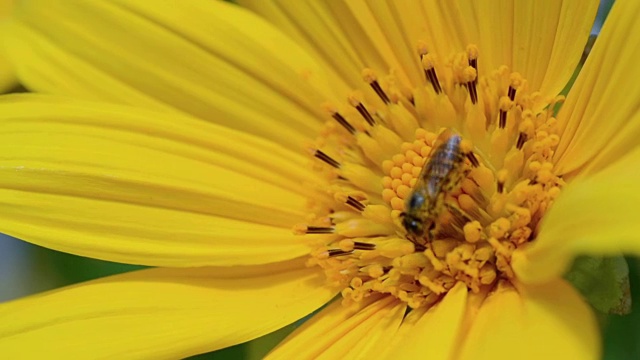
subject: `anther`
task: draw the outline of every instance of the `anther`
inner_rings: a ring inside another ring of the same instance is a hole
[[[340,167],[340,163],[322,151],[318,149],[319,150],[315,150],[314,155],[317,158],[329,165],[337,169],[341,168]]]
[[[357,110],[360,114],[367,122],[371,127],[375,124],[375,120],[373,117],[362,103],[358,98],[358,96],[354,94],[352,94],[348,99],[350,104],[357,109]]]
[[[340,249],[329,249],[328,252],[328,256],[330,257],[334,257],[348,255],[350,255],[354,252],[352,251],[344,251]]]
[[[442,91],[442,89],[436,74],[434,64],[434,59],[432,54],[425,54],[422,58],[422,62],[424,70],[425,75],[428,81],[431,83],[434,90],[439,95]]]
[[[460,146],[463,153],[470,162],[473,167],[477,167],[480,165],[479,161],[473,152],[473,147],[472,143],[468,140],[464,139],[466,140],[462,140]]]
[[[331,117],[335,120],[350,133],[353,134],[357,131],[356,130],[338,111],[336,107],[329,103],[324,103],[323,106],[326,112],[327,111],[331,116]]]
[[[476,83],[475,81],[470,81],[472,82],[467,82],[466,84],[467,90],[468,88],[470,98],[473,104],[476,104],[478,100],[478,96],[477,92]]]
[[[504,169],[501,170],[497,172],[497,189],[498,193],[503,193],[504,191],[504,186],[508,176],[508,172]]]
[[[510,86],[508,90],[508,95],[509,99],[513,101],[515,99],[516,89],[511,86]]]
[[[377,80],[375,73],[370,69],[364,69],[362,73],[363,78],[365,82],[367,82],[380,98],[385,104],[390,104],[390,99],[381,87]]]
[[[513,101],[508,98],[504,96],[500,98],[499,103],[499,128],[503,129],[504,128],[506,127],[506,123],[507,111],[511,108],[512,102]]]
[[[470,67],[471,66],[477,70],[478,68],[477,64],[477,60],[479,55],[479,50],[477,46],[475,45],[468,45],[466,50]]]
[[[309,226],[306,226],[305,234],[331,234],[334,232],[334,228],[332,227]]]
[[[520,132],[517,140],[516,147],[519,150],[521,150],[525,143],[527,139],[527,135],[525,133],[521,132]]]
[[[477,86],[477,70],[470,66],[463,70],[462,75],[462,80],[467,88],[469,93],[470,98],[473,104],[476,104],[478,100]]]
[[[467,158],[470,162],[473,167],[477,167],[480,165],[479,161],[473,152],[467,152],[466,155]]]
[[[359,211],[363,211],[364,210],[366,206],[362,203],[356,199],[351,196],[348,196],[345,202],[347,205]]]
[[[349,132],[353,135],[356,131],[356,130],[340,113],[336,112],[335,111],[332,115],[333,120],[334,119],[341,125]]]
[[[357,241],[353,243],[355,251],[356,250],[365,250],[369,251],[371,250],[375,250],[376,247],[375,244],[359,242],[358,243]]]
[[[512,73],[510,77],[511,83],[508,90],[508,96],[511,101],[514,101],[516,93],[517,88],[521,85],[523,80],[521,75],[518,73]]]

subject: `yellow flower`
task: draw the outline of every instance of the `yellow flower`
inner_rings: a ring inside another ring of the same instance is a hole
[[[576,290],[561,277],[576,254],[639,253],[635,205],[640,203],[637,137],[639,88],[636,46],[640,2],[618,0],[597,43],[559,113],[552,112],[582,53],[598,2],[437,2],[381,1],[319,2],[246,1],[245,5],[267,18],[269,22],[233,5],[210,1],[66,1],[21,2],[4,30],[4,44],[22,82],[33,91],[52,94],[6,96],[0,100],[0,231],[39,245],[89,257],[158,267],[81,284],[0,305],[0,353],[8,357],[123,358],[183,357],[248,341],[294,322],[341,295],[299,328],[270,354],[274,358],[356,357],[437,358],[598,358],[601,342],[592,311]],[[442,155],[437,171],[422,179],[421,170],[434,154]],[[432,205],[404,204],[421,190]],[[427,227],[423,233],[402,226],[408,217]],[[438,144],[449,141],[449,150],[437,150]]]

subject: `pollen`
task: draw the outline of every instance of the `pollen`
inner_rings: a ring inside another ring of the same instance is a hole
[[[563,98],[550,99],[548,108],[540,109],[540,93],[530,89],[525,78],[503,66],[485,75],[477,69],[483,50],[472,44],[456,54],[436,54],[428,52],[428,44],[419,42],[415,60],[424,72],[408,86],[392,74],[379,74],[368,68],[362,70],[362,87],[347,95],[342,103],[321,105],[326,113],[325,127],[308,149],[310,165],[317,175],[312,183],[306,184],[310,197],[308,222],[293,226],[294,233],[306,238],[312,247],[308,265],[322,268],[329,284],[342,286],[343,303],[348,307],[376,294],[389,294],[415,308],[433,305],[458,283],[462,283],[472,292],[491,292],[500,282],[517,280],[510,264],[514,250],[536,240],[537,226],[562,190],[564,183],[554,170],[553,155],[560,138],[553,109]]]

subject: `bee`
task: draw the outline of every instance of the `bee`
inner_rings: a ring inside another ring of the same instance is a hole
[[[463,170],[465,162],[465,155],[461,148],[461,137],[448,131],[442,134],[445,139],[442,143],[432,149],[430,156],[417,179],[416,183],[405,204],[405,210],[402,214],[402,224],[406,231],[409,239],[422,247],[418,240],[424,238],[426,233],[427,241],[431,241],[435,235],[436,221],[445,207],[445,196],[459,187],[461,181],[465,174]]]

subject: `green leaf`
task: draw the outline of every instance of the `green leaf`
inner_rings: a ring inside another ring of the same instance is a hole
[[[564,277],[575,286],[596,310],[608,314],[628,314],[631,309],[631,299],[628,264],[623,256],[605,257],[593,257],[583,256],[577,258],[569,272]]]

